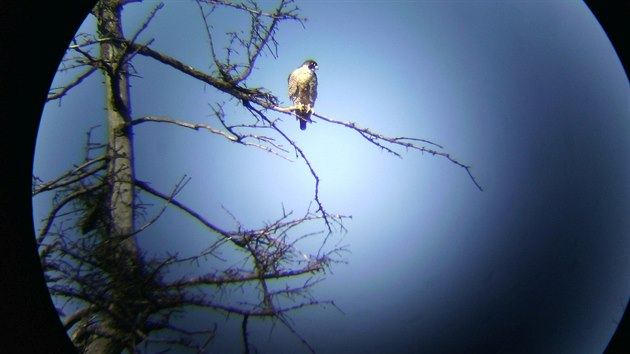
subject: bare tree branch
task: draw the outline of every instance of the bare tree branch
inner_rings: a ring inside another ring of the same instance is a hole
[[[233,126],[229,127],[230,133],[214,128],[207,124],[199,123],[193,124],[170,118],[150,116],[136,118],[128,124],[132,126],[147,122],[155,122],[168,123],[195,130],[203,129],[215,134],[222,136],[228,140],[242,145],[254,147],[275,155],[286,160],[291,161],[290,159],[275,150],[286,152],[281,146],[275,143],[273,138],[261,135],[236,133]],[[250,138],[269,145],[264,145],[247,141]]]
[[[62,98],[64,96],[73,88],[81,83],[88,77],[98,69],[95,67],[90,67],[85,71],[77,76],[73,81],[60,88],[58,91],[48,94],[46,101],[50,101]]]
[[[273,12],[265,12],[261,10],[256,2],[240,3],[226,1],[196,0],[204,22],[209,43],[210,54],[222,80],[229,83],[238,84],[250,76],[257,60],[266,48],[273,57],[277,57],[277,50],[278,44],[274,36],[280,22],[287,20],[294,20],[303,24],[304,19],[297,16],[297,7],[289,7],[292,1],[281,0]],[[236,31],[225,33],[230,37],[229,44],[225,49],[227,55],[222,61],[218,55],[213,38],[210,15],[220,6],[236,9],[250,16],[250,29],[245,36]],[[239,53],[240,48],[243,52],[240,62],[234,56]],[[205,11],[203,5],[211,5],[210,11]]]
[[[135,235],[145,230],[156,222],[160,218],[167,208],[171,203],[174,197],[183,189],[190,179],[189,177],[184,176],[176,185],[171,193],[165,201],[165,202],[153,218],[143,225],[137,228],[131,235],[127,235],[126,237],[130,237]]]
[[[163,8],[164,4],[162,1],[155,6],[145,20],[134,34],[131,39],[130,42],[132,43],[136,43],[137,39],[142,32],[146,29],[157,13],[157,12]]]
[[[305,21],[306,19],[298,16],[296,12],[299,9],[296,7],[285,12],[281,11],[285,6],[294,2],[282,0],[279,5],[273,13],[266,13],[259,9],[255,7],[249,7],[240,3],[231,2],[222,0],[199,0],[199,2],[218,5],[223,5],[246,11],[254,15],[268,17],[278,20],[294,20]]]
[[[230,284],[243,283],[260,280],[261,276],[253,272],[251,273],[244,273],[223,275],[207,274],[200,276],[181,279],[171,284],[167,285],[167,287],[179,288],[186,287],[195,287],[201,285],[208,285],[221,286]],[[266,280],[278,280],[284,278],[291,278],[310,273],[322,271],[328,260],[324,258],[309,262],[304,268],[278,271],[271,274],[263,274],[262,278]]]
[[[142,181],[136,180],[135,185],[155,196],[169,202],[189,215],[200,222],[214,232],[221,235],[230,235],[226,231],[211,223],[195,211],[169,196],[162,193],[149,186],[149,184]]]
[[[371,143],[382,149],[399,157],[401,157],[400,153],[385,145],[386,143],[396,146],[400,146],[408,149],[412,149],[443,157],[455,164],[465,169],[469,177],[478,189],[482,191],[483,189],[471,172],[471,166],[463,164],[448,153],[418,145],[415,142],[425,143],[442,149],[442,146],[433,142],[423,139],[404,137],[388,137],[378,133],[374,132],[367,128],[360,127],[356,123],[337,120],[314,112],[313,115],[325,121],[336,124],[345,126],[354,130]]]
[[[89,170],[84,170],[89,166],[99,162],[104,162],[108,159],[105,155],[86,162],[72,170],[67,172],[53,180],[41,184],[34,188],[32,195],[34,196],[42,192],[48,191],[75,183],[102,170],[106,167],[104,164],[95,167]]]

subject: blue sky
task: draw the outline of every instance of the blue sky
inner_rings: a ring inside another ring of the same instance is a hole
[[[353,131],[319,121],[300,132],[296,121],[282,115],[282,126],[304,149],[321,179],[321,199],[330,212],[353,215],[342,241],[350,245],[349,264],[339,266],[314,292],[321,299],[333,299],[345,314],[329,309],[308,309],[294,314],[295,326],[320,353],[411,352],[552,352],[599,353],[611,337],[630,294],[630,225],[627,219],[630,173],[627,167],[630,160],[630,89],[621,65],[602,29],[584,3],[564,1],[540,2],[308,1],[297,2],[307,26],[289,22],[280,26],[278,58],[262,57],[247,85],[266,87],[287,103],[285,78],[307,57],[318,61],[319,93],[315,111],[394,136],[402,135],[430,139],[470,166],[485,190],[480,193],[462,169],[440,158],[408,152],[400,159],[374,148]],[[282,206],[301,215],[314,196],[314,181],[302,161],[289,162],[258,150],[230,144],[211,134],[162,125],[142,125],[134,130],[137,176],[168,192],[184,174],[193,178],[178,198],[221,225],[234,226],[223,206],[252,228],[280,216]],[[41,122],[34,163],[35,174],[47,180],[80,160],[86,129],[104,122],[102,78],[94,75],[61,102],[47,105]],[[192,122],[210,122],[208,104],[225,97],[177,72],[138,56],[133,62],[141,77],[132,79],[133,114],[167,116]],[[211,62],[202,24],[194,2],[169,0],[140,39],[156,38],[151,46],[205,71]],[[194,253],[208,241],[200,226],[170,209],[143,242],[146,246]],[[302,347],[277,327],[269,340],[270,323],[258,323],[253,326],[260,348],[275,353],[294,352]],[[124,12],[127,33],[132,33],[156,2],[129,5]],[[215,349],[234,346],[229,335],[239,329],[228,323]],[[35,221],[43,216],[49,201],[35,200]],[[217,19],[217,29],[239,24],[229,15]]]

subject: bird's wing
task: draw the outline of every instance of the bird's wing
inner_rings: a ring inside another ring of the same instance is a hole
[[[298,93],[297,73],[295,72],[298,70],[295,70],[289,75],[288,80],[288,94],[289,98],[294,102],[296,98]]]
[[[314,105],[315,101],[317,97],[317,85],[318,87],[317,77],[316,73],[313,72],[313,76],[310,84],[311,86],[311,105]]]

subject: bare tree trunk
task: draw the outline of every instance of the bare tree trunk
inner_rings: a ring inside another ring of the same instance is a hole
[[[109,208],[110,216],[109,235],[129,259],[127,264],[133,266],[136,262],[136,250],[135,239],[132,235],[134,230],[134,195],[133,191],[134,177],[133,153],[131,127],[127,124],[131,119],[131,112],[129,100],[129,91],[128,74],[126,60],[126,50],[122,42],[115,40],[104,40],[101,45],[101,57],[106,63],[105,83],[108,125],[108,138],[109,142],[108,155],[109,160],[108,173],[110,190]],[[113,0],[111,1],[101,1],[97,11],[100,11],[98,29],[102,39],[115,38],[123,39],[120,17],[121,1]]]
[[[133,187],[134,173],[131,129],[127,124],[130,120],[129,87],[125,48],[122,40],[121,9],[124,1],[120,0],[99,1],[95,9],[99,36],[102,41],[100,46],[103,72],[105,79],[107,120],[108,124],[108,157],[107,180],[109,191],[107,206],[108,213],[106,230],[99,255],[100,261],[109,265],[109,274],[103,275],[110,277],[110,290],[112,301],[97,328],[91,328],[89,337],[84,347],[84,353],[120,353],[130,341],[129,334],[120,330],[135,321],[134,305],[130,306],[139,295],[137,278],[140,270],[134,234],[134,192]]]

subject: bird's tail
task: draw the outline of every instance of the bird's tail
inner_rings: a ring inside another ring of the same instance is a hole
[[[296,115],[300,124],[300,128],[301,130],[305,130],[307,125],[307,122],[310,122],[310,113],[306,113],[306,114],[298,112],[296,112]]]

